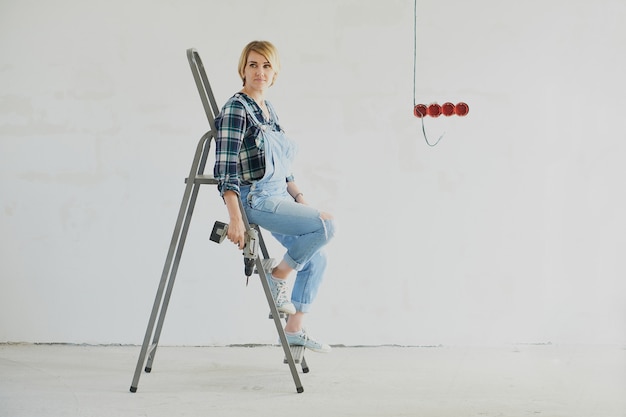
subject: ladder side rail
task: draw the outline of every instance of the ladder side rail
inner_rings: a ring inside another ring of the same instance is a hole
[[[270,309],[271,314],[286,358],[298,393],[302,393],[304,389],[300,380],[293,356],[288,343],[282,324],[281,319],[269,287],[269,283],[261,261],[261,257],[257,256],[255,260],[256,268],[259,275]],[[246,230],[248,231],[252,228],[249,223],[241,200],[239,198],[239,205]]]
[[[303,352],[301,359],[301,366],[303,373],[308,373],[310,369],[309,368],[305,358],[304,354]]]
[[[176,222],[162,274],[153,305],[148,324],[137,363],[130,389],[131,392],[136,392],[142,369],[145,363],[151,337],[153,333],[156,319],[162,303],[163,295],[171,267],[175,250],[178,245],[184,215],[188,206],[193,185],[193,181],[189,181],[185,188],[179,211],[178,217]],[[213,133],[208,131],[200,140],[197,146],[196,151],[190,172],[190,178],[197,172],[205,142]]]
[[[255,224],[250,226],[253,227],[258,231],[259,239],[259,245],[264,259],[268,259],[270,256],[263,237],[259,226]]]
[[[152,344],[153,348],[148,356],[146,368],[151,370],[159,341],[163,325],[167,311],[178,269],[184,248],[185,243],[195,206],[199,190],[201,184],[194,183],[190,201],[188,205],[181,232],[171,271],[169,280],[154,334],[153,340]],[[214,132],[212,131],[207,134],[203,147],[202,154],[196,175],[203,175],[209,153],[211,141],[214,137]],[[189,182],[193,182],[190,176]]]
[[[210,126],[211,130],[215,131],[215,116],[219,113],[219,109],[214,98],[204,67],[198,53],[194,48],[187,49],[187,56],[195,83],[208,121]]]
[[[252,227],[258,231],[259,241],[259,245],[264,259],[269,258],[269,253],[266,246],[264,239],[259,226],[253,223]],[[303,353],[300,362],[302,369],[304,373],[308,373],[310,371]],[[285,324],[288,320],[288,316],[285,315]],[[274,313],[272,310],[271,313],[273,319]],[[289,363],[288,360],[287,358],[287,363]],[[293,358],[293,353],[292,356]]]
[[[198,62],[198,68],[203,84],[204,88],[209,100],[212,109],[212,113],[211,115],[213,119],[219,114],[220,110],[215,99],[210,83],[207,76],[205,68],[199,55],[195,50],[194,55],[196,62]]]

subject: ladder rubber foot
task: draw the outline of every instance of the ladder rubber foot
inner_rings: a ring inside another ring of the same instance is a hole
[[[150,373],[152,368],[150,367],[146,367],[145,370],[146,373]]]
[[[309,368],[307,367],[303,367],[302,369],[303,373],[309,373]]]
[[[302,393],[304,392],[304,388],[302,387],[297,387],[297,393]]]
[[[133,393],[137,392],[137,387],[130,386],[132,387],[130,387],[130,392]]]

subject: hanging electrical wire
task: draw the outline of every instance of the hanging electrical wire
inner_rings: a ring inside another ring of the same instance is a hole
[[[436,146],[446,133],[444,132],[432,145],[429,140],[426,132],[424,123],[424,119],[427,115],[427,112],[422,113],[423,109],[422,107],[418,108],[416,100],[416,87],[417,65],[417,0],[414,0],[414,16],[413,22],[414,26],[413,37],[414,44],[413,59],[413,101],[414,115],[419,118],[420,118],[421,122],[422,131],[425,141],[428,146],[432,147]]]
[[[454,115],[463,116],[467,115],[469,111],[469,107],[466,103],[460,102],[455,105],[449,102],[442,104],[433,103],[428,106],[422,104],[418,104],[416,98],[417,60],[417,0],[414,0],[414,17],[413,21],[414,25],[413,38],[414,43],[413,58],[413,112],[415,116],[421,120],[422,132],[427,145],[433,147],[438,144],[445,134],[445,131],[433,144],[429,140],[426,132],[424,120],[426,116],[437,117],[443,114],[446,117]]]

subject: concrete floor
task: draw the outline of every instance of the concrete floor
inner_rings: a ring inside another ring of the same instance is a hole
[[[305,392],[297,395],[288,367],[282,363],[282,350],[277,346],[239,347],[160,347],[151,374],[142,373],[137,393],[131,394],[129,390],[139,351],[138,346],[105,346],[0,344],[0,417],[197,416],[361,416],[469,416],[626,417],[626,349],[622,347],[576,347],[520,345],[500,348],[337,347],[329,354],[306,353],[311,373],[300,374]]]

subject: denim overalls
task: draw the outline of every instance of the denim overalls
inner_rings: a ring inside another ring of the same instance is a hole
[[[249,221],[269,231],[288,250],[283,258],[297,273],[292,293],[292,301],[297,311],[308,312],[321,283],[327,263],[325,254],[321,249],[334,236],[334,222],[330,220],[322,220],[318,210],[302,204],[296,203],[287,191],[286,177],[291,175],[291,166],[296,150],[296,145],[281,131],[274,131],[271,126],[259,121],[250,105],[240,95],[235,95],[234,99],[242,103],[255,126],[260,127],[260,133],[257,139],[257,146],[263,146],[266,164],[264,177],[250,185],[241,185],[240,196]],[[270,103],[266,101],[270,114],[270,118],[277,122],[277,117]]]

